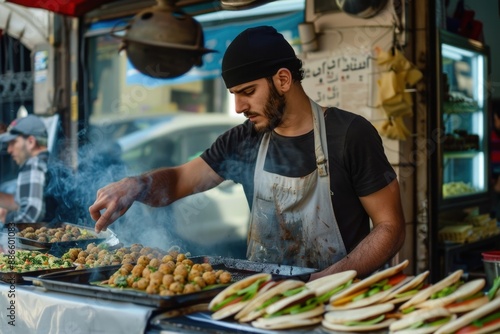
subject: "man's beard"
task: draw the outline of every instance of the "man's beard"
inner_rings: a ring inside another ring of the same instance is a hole
[[[269,95],[265,106],[263,111],[264,115],[268,120],[267,126],[260,128],[255,127],[256,130],[260,132],[270,132],[282,123],[284,111],[286,104],[286,100],[284,96],[279,94],[272,81],[270,83],[268,80],[269,90]]]

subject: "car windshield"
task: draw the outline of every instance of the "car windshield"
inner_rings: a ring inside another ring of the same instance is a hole
[[[129,173],[134,174],[140,173],[156,168],[177,166],[185,163],[200,155],[204,151],[223,133],[243,121],[243,119],[220,115],[195,115],[181,113],[160,119],[156,123],[118,138],[118,143],[122,152],[122,159],[129,169]]]

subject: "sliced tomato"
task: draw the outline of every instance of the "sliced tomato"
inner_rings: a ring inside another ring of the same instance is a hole
[[[259,286],[258,290],[260,290],[265,286],[269,284],[275,284],[275,282],[271,280],[269,280],[264,282]]]
[[[212,311],[217,311],[229,305],[235,304],[243,300],[243,296],[240,296],[233,294],[214,306],[212,309]]]
[[[243,297],[240,297],[236,298],[225,305],[226,306],[235,304],[241,302],[243,299]]]
[[[480,299],[484,297],[484,295],[469,299],[468,299],[461,301],[446,305],[445,308],[451,308],[466,305],[471,303],[478,299]]]
[[[473,325],[470,325],[462,328],[454,334],[467,334],[476,332],[478,329],[479,328]]]
[[[495,325],[500,323],[500,318],[498,319],[496,319],[483,324],[480,327],[475,325],[469,325],[460,329],[460,330],[455,333],[457,334],[465,334],[474,333],[480,328],[484,328],[486,327]]]
[[[402,281],[408,276],[403,273],[399,273],[389,278],[389,280],[387,284],[391,286],[395,286],[396,285]]]

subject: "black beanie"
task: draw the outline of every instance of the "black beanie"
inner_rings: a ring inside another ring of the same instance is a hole
[[[224,55],[222,62],[222,76],[225,82],[226,87],[230,88],[243,83],[274,75],[278,69],[284,67],[291,62],[299,61],[292,47],[285,39],[282,34],[278,33],[275,28],[268,26],[260,26],[258,27],[246,29],[235,38],[228,47]]]

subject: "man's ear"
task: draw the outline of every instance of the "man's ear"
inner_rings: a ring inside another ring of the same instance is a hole
[[[33,149],[37,147],[37,141],[35,137],[33,136],[29,136],[26,138],[26,142],[27,144],[29,149]]]
[[[291,72],[286,68],[280,68],[277,72],[273,78],[276,89],[281,93],[285,93],[289,91],[293,83],[292,76]]]

